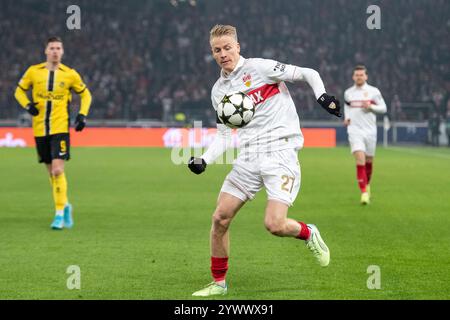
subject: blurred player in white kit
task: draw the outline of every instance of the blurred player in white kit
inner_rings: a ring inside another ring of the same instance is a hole
[[[346,90],[344,94],[344,107],[345,117],[344,124],[347,128],[349,143],[356,162],[358,183],[361,193],[361,203],[365,205],[370,203],[370,182],[373,170],[373,162],[375,154],[377,139],[377,135],[376,114],[381,114],[386,113],[387,108],[379,89],[367,83],[368,77],[366,66],[358,65],[353,69],[353,77],[354,85]]]
[[[236,29],[232,26],[216,25],[210,32],[210,43],[213,57],[221,69],[221,74],[211,91],[212,104],[215,110],[224,96],[240,90],[252,98],[256,106],[255,116],[246,127],[238,129],[241,151],[230,172],[223,183],[212,219],[210,244],[211,248],[211,271],[214,281],[192,295],[206,297],[216,295],[223,295],[227,293],[227,287],[225,279],[228,268],[229,244],[229,227],[236,214],[248,200],[252,200],[258,191],[265,187],[267,194],[267,202],[264,222],[268,231],[277,236],[297,238],[305,241],[307,245],[321,266],[328,266],[330,259],[330,254],[316,226],[295,220],[287,217],[288,209],[294,201],[300,189],[300,168],[296,152],[303,147],[303,138],[296,109],[285,82],[306,81],[311,87],[319,104],[331,114],[341,117],[339,101],[327,94],[320,76],[315,70],[290,65],[267,59],[246,59],[240,55],[240,46],[238,42]],[[218,120],[216,138],[201,158],[191,158],[188,165],[189,169],[196,174],[201,174],[206,168],[207,164],[211,163],[226,150],[230,143],[231,130]]]

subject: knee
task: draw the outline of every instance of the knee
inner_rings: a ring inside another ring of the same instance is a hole
[[[52,167],[51,172],[52,176],[59,176],[64,173],[64,169],[61,167]]]
[[[356,164],[359,165],[364,165],[366,161],[366,160],[363,156],[360,156],[356,157]]]
[[[279,220],[267,219],[265,221],[265,226],[268,231],[272,234],[276,236],[280,236],[284,235],[284,229],[285,225],[284,221]]]
[[[364,165],[366,161],[366,158],[364,153],[359,151],[358,151],[354,153],[355,160],[357,165]]]
[[[231,220],[232,212],[229,212],[223,208],[219,206],[220,207],[217,207],[212,217],[213,227],[216,230],[220,229],[223,230],[227,230],[231,222]]]

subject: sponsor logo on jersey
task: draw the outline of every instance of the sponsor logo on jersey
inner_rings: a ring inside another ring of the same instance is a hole
[[[269,98],[279,93],[280,93],[280,91],[277,83],[273,83],[275,84],[266,84],[260,87],[250,91],[246,93],[252,100],[255,105],[257,105],[263,102]]]
[[[48,94],[45,94],[41,92],[40,92],[36,95],[40,98],[46,100],[63,100],[65,96],[65,94],[55,94],[51,92],[48,92]]]
[[[249,74],[245,73],[242,79],[244,83],[248,88],[249,86],[250,88],[251,84],[252,79],[251,74]]]
[[[273,70],[273,71],[277,71],[278,68],[280,72],[284,72],[285,70],[286,65],[279,62],[278,61],[276,65]]]

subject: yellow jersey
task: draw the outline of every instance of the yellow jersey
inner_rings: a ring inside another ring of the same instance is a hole
[[[19,82],[15,92],[15,96],[17,100],[22,107],[26,108],[30,101],[26,93],[28,90],[32,89],[32,102],[37,103],[36,107],[40,113],[32,118],[32,124],[34,136],[39,137],[62,133],[68,133],[70,125],[69,113],[69,105],[72,99],[72,91],[79,95],[81,99],[80,113],[87,116],[90,106],[92,98],[90,93],[77,71],[62,64],[54,71],[48,70],[45,62],[29,67]]]

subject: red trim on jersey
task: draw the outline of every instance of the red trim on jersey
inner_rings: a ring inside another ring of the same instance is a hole
[[[275,84],[266,84],[258,88],[252,90],[247,93],[246,94],[251,98],[255,105],[257,105],[263,102],[269,98],[279,93],[280,93],[279,86],[278,88],[278,83],[273,83]]]
[[[350,107],[353,108],[365,108],[362,106],[352,106],[353,103],[359,103],[370,102],[372,104],[376,105],[376,102],[373,100],[354,100],[350,101]]]

